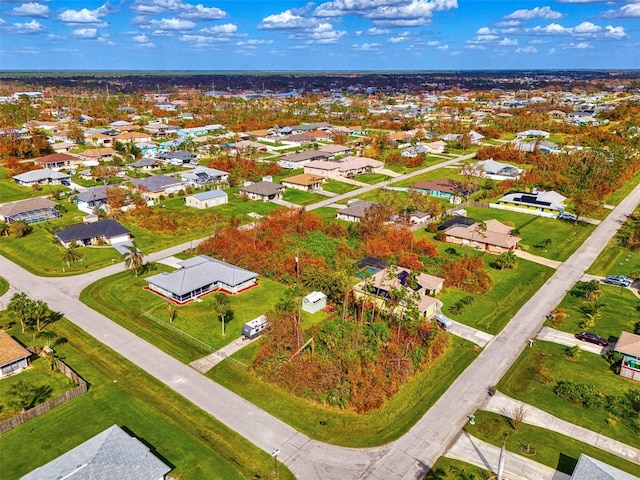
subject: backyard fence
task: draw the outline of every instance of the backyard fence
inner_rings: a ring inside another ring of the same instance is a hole
[[[68,378],[78,385],[76,387],[60,395],[18,415],[1,423],[0,424],[0,435],[48,411],[61,405],[70,400],[87,392],[88,386],[85,380],[76,374],[70,367],[58,359],[56,361],[58,369]]]
[[[183,331],[171,324],[155,316],[147,311],[142,310],[141,314],[145,317],[178,334],[193,342],[211,352],[215,350],[212,346],[187,333]]]

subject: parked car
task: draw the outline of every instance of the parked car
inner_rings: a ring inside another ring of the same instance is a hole
[[[63,179],[59,182],[63,185],[66,186],[71,186],[71,184],[69,180]]]
[[[556,218],[565,220],[576,221],[577,220],[577,216],[574,214],[566,212],[561,212],[558,216],[558,217]]]
[[[602,346],[608,346],[608,340],[594,333],[588,332],[582,332],[575,335],[577,339],[587,342],[595,344]]]
[[[604,283],[617,286],[628,287],[633,283],[633,279],[620,275],[613,275],[605,277],[602,281]]]

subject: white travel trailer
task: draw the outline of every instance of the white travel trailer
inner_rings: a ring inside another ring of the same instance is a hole
[[[254,319],[245,323],[242,328],[242,334],[244,338],[250,339],[254,338],[261,334],[269,325],[265,315],[262,315]]]

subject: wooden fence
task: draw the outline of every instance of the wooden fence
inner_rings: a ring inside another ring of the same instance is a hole
[[[77,384],[77,387],[65,392],[59,396],[45,402],[10,419],[0,423],[0,434],[4,433],[54,408],[59,406],[76,397],[87,392],[88,386],[86,382],[79,376],[67,365],[57,358],[57,367],[63,374]]]

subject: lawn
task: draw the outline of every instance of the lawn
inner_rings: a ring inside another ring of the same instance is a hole
[[[334,193],[338,194],[342,194],[350,192],[359,188],[358,186],[342,182],[335,180],[326,180],[321,186],[323,190]]]
[[[113,247],[79,247],[78,250],[83,256],[82,260],[67,266],[61,259],[62,248],[52,234],[50,229],[58,229],[73,224],[81,223],[84,213],[78,211],[74,205],[64,201],[64,206],[69,210],[61,218],[34,224],[32,232],[21,238],[5,237],[0,237],[0,254],[33,273],[40,276],[60,276],[75,275],[98,269],[111,264],[112,260],[119,261],[123,258]]]
[[[23,371],[19,374],[4,378],[0,382],[0,421],[4,421],[20,413],[20,407],[16,407],[9,404],[15,398],[10,392],[11,387],[19,382],[23,382],[36,387],[42,387],[43,390],[48,390],[39,403],[52,399],[77,386],[60,372],[51,370],[48,361],[37,356],[32,356],[31,361],[31,368]]]
[[[526,348],[499,383],[498,389],[507,395],[539,408],[555,416],[578,425],[635,447],[640,447],[640,438],[631,428],[602,409],[587,409],[559,398],[553,391],[557,381],[566,380],[578,383],[587,383],[608,395],[623,394],[633,388],[638,389],[638,384],[615,374],[602,356],[584,352],[575,359],[568,359],[565,352],[567,347],[550,342],[536,341],[532,348]],[[543,383],[539,380],[541,371],[548,371],[549,383]]]
[[[416,183],[422,181],[427,181],[444,178],[447,178],[455,180],[462,180],[462,177],[459,173],[460,167],[455,165],[455,168],[449,168],[433,170],[425,173],[393,184],[394,187],[410,187]]]
[[[4,295],[8,290],[10,286],[9,282],[4,278],[2,277],[0,277],[0,296]]]
[[[129,272],[123,272],[102,279],[87,287],[82,293],[80,299],[86,304],[181,361],[187,363],[210,353],[212,350],[180,333],[184,332],[216,350],[241,336],[242,325],[272,309],[286,290],[286,286],[261,277],[258,286],[237,295],[229,295],[232,313],[226,317],[226,331],[223,337],[221,320],[212,312],[213,298],[211,294],[201,297],[201,302],[191,302],[182,306],[175,306],[176,316],[171,325],[166,300],[143,288],[148,284],[143,278],[166,271],[173,271],[170,267],[154,263],[155,270],[139,277],[132,276]],[[303,320],[323,318],[326,314],[322,312],[312,315],[303,311]],[[155,321],[147,316],[155,316]]]
[[[610,240],[605,248],[588,270],[588,272],[595,275],[604,276],[617,274],[632,277],[640,277],[640,251],[632,251],[631,249],[623,247],[620,243],[620,239],[616,236]],[[636,210],[635,214],[640,214],[640,210]],[[631,223],[628,219],[626,226]]]
[[[492,334],[498,334],[509,321],[554,272],[551,268],[518,258],[518,268],[512,269],[499,270],[490,266],[491,262],[495,260],[496,256],[488,254],[483,254],[487,272],[493,280],[493,285],[489,291],[480,295],[471,295],[474,299],[473,303],[467,307],[459,314],[455,314],[449,310],[451,306],[469,294],[457,288],[446,288],[439,298],[444,303],[443,312],[451,318],[465,324]],[[455,246],[456,251],[461,255],[467,250],[462,247]]]
[[[5,203],[37,197],[51,195],[56,192],[69,190],[64,185],[41,185],[38,190],[31,187],[21,186],[15,183],[15,181],[11,178],[11,174],[8,169],[0,167],[0,203]]]
[[[593,327],[588,329],[606,338],[613,337],[617,338],[622,331],[632,332],[635,323],[640,321],[640,300],[629,290],[622,287],[601,284],[602,295],[600,301],[604,306]],[[566,312],[568,316],[564,322],[557,326],[547,320],[546,325],[570,333],[577,333],[585,329],[580,324],[586,317],[586,308],[593,303],[589,301],[574,288],[564,298],[558,307]]]
[[[379,409],[362,415],[332,407],[325,406],[294,396],[274,385],[257,378],[244,365],[250,364],[259,346],[259,342],[250,345],[233,356],[238,362],[224,361],[208,372],[207,376],[312,438],[329,443],[352,447],[367,447],[385,444],[396,439],[408,431],[473,360],[478,352],[470,342],[452,336],[449,351],[417,376]]]
[[[271,477],[274,462],[269,453],[262,451],[174,392],[66,320],[60,320],[53,325],[55,332],[69,341],[55,349],[75,371],[90,384],[88,392],[4,434],[0,451],[3,478],[17,478],[46,463],[115,424],[127,429],[150,446],[157,455],[173,468],[171,475],[182,480],[210,478],[241,479]],[[294,478],[287,468],[280,464],[278,471],[282,478]],[[14,336],[19,328],[14,326],[11,332]],[[28,337],[17,336],[29,344]]]
[[[299,205],[309,205],[326,199],[327,197],[323,195],[316,193],[304,191],[293,189],[287,189],[283,195],[283,200]]]
[[[496,219],[502,222],[512,222],[519,231],[517,235],[522,238],[520,245],[528,248],[529,253],[554,260],[563,261],[567,260],[573,253],[588,237],[597,226],[581,222],[577,223],[550,218],[541,217],[504,210],[478,207],[466,207],[469,217],[482,221]],[[550,241],[546,247],[542,246],[546,240]]]
[[[526,446],[530,443],[536,454],[530,457],[533,461],[543,464],[570,475],[573,471],[579,458],[582,453],[635,475],[640,475],[640,466],[610,453],[599,449],[573,438],[546,429],[525,424],[519,425],[515,431],[511,426],[508,419],[501,415],[489,412],[479,411],[476,415],[476,425],[467,424],[464,429],[475,437],[499,447],[503,444],[503,432],[507,432],[506,445],[507,450],[526,457],[520,449],[522,445]]]
[[[357,175],[352,179],[365,183],[370,184],[376,184],[381,182],[390,178],[390,177],[386,176],[388,175],[373,173]]]
[[[444,457],[440,457],[431,470],[424,478],[424,480],[460,480],[464,479],[469,480],[483,480],[490,477],[491,473],[488,471],[464,462]]]

